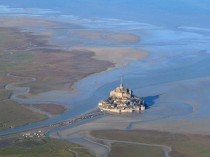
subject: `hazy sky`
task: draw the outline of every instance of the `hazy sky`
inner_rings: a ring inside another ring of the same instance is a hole
[[[210,22],[208,22],[210,18],[210,0],[0,0],[0,4],[4,5],[8,5],[12,7],[29,8],[43,8],[57,10],[64,14],[68,14],[77,15],[84,17],[94,17],[117,18],[126,20],[130,20],[154,24],[168,26],[178,26],[182,25],[191,26],[204,27],[208,28]]]

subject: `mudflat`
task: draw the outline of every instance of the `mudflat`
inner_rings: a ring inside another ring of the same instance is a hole
[[[47,40],[47,36],[41,36],[33,35],[29,33],[23,33],[16,29],[10,29],[2,28],[0,31],[4,36],[4,38],[2,37],[0,44],[2,45],[1,50],[1,64],[3,65],[0,70],[2,74],[1,81],[5,80],[7,76],[6,73],[9,72],[15,76],[26,77],[33,77],[37,80],[27,85],[31,88],[31,93],[38,93],[55,89],[60,89],[66,86],[70,88],[73,83],[91,74],[99,72],[107,69],[111,66],[113,66],[113,64],[107,61],[100,61],[93,59],[94,53],[87,51],[80,51],[76,50],[68,51],[62,49],[58,49],[48,48],[49,44]],[[38,48],[40,47],[48,47],[46,48]],[[13,43],[12,45],[9,43]]]
[[[105,46],[101,47],[77,47],[73,49],[78,50],[80,50],[94,52],[95,55],[93,57],[94,59],[101,60],[106,60],[110,62],[115,64],[116,67],[119,67],[127,65],[130,61],[135,60],[143,59],[149,56],[149,53],[146,52],[138,49],[130,48],[113,47],[111,46]]]
[[[185,134],[172,133],[146,130],[133,130],[129,131],[113,130],[103,130],[99,131],[92,131],[91,135],[100,139],[107,139],[116,140],[111,145],[111,150],[108,156],[137,156],[141,155],[147,157],[151,156],[152,154],[159,157],[163,156],[163,152],[162,148],[157,146],[160,145],[167,146],[171,148],[170,156],[177,157],[208,157],[210,154],[209,146],[210,144],[210,136],[208,135]],[[148,144],[148,146],[143,146],[136,144],[141,143]],[[130,143],[128,142],[138,142],[136,143]],[[156,148],[154,144],[157,144]],[[126,140],[128,143],[125,142]]]
[[[40,47],[48,47],[49,45],[47,40],[49,36],[45,35],[34,35],[30,33],[22,32],[18,27],[14,28],[14,26],[10,28],[10,23],[12,23],[13,19],[7,19],[7,23],[3,23],[8,27],[1,27],[0,30],[0,85],[0,94],[1,102],[0,100],[1,122],[1,130],[28,124],[38,121],[46,119],[47,117],[56,116],[67,110],[62,106],[41,104],[35,108],[29,106],[21,105],[11,101],[9,99],[12,94],[12,90],[9,91],[4,88],[7,84],[18,82],[27,82],[28,77],[37,79],[34,81],[30,81],[30,83],[23,84],[21,85],[30,87],[30,93],[38,93],[55,89],[61,89],[65,88],[70,89],[73,83],[91,74],[105,70],[112,64],[106,61],[98,61],[92,58],[94,52],[76,51],[65,51],[61,49],[43,48],[37,48]],[[40,25],[40,20],[36,22]],[[19,26],[21,19],[18,24]]]
[[[70,29],[73,34],[80,37],[81,40],[86,40],[87,37],[93,35],[96,39],[100,38],[104,39],[100,42],[107,42],[110,38],[114,43],[132,43],[138,42],[139,38],[135,35],[92,31],[89,32],[80,30],[81,32],[77,30],[80,26],[75,24],[59,22],[38,18],[20,17],[1,17],[0,22],[2,22],[0,29],[0,81],[1,99],[4,100],[15,108],[19,106],[20,110],[23,107],[22,111],[29,110],[37,116],[37,118],[33,117],[33,121],[29,120],[21,121],[15,125],[8,123],[2,121],[3,125],[15,127],[21,125],[38,121],[45,119],[47,117],[54,117],[66,111],[66,107],[55,105],[57,104],[49,105],[40,102],[39,105],[33,105],[33,101],[28,107],[27,104],[22,106],[10,101],[12,95],[17,92],[17,87],[25,87],[26,94],[18,95],[19,99],[27,99],[28,96],[37,95],[41,93],[56,90],[64,90],[70,92],[73,88],[74,83],[92,74],[98,73],[117,66],[121,66],[127,64],[130,60],[143,58],[147,56],[147,53],[142,51],[130,48],[119,48],[111,46],[101,47],[88,47],[74,46],[71,48],[65,48],[60,43],[53,40],[60,29]],[[1,109],[7,103],[1,101]],[[43,31],[36,31],[37,27],[45,30]],[[5,89],[6,85],[11,85],[12,88]],[[108,39],[103,38],[103,34],[106,34]],[[77,43],[77,41],[72,41],[68,44]],[[5,116],[10,113],[5,112]],[[41,118],[39,117],[41,113]]]

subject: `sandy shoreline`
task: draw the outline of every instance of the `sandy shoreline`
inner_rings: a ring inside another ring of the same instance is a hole
[[[207,1],[197,6],[195,1],[170,3],[166,1],[162,3],[154,2],[158,4],[151,7],[150,3],[132,2],[119,4],[115,2],[107,2],[114,5],[99,9],[104,2],[94,2],[94,5],[77,5],[69,3],[60,6],[48,5],[46,10],[29,8],[27,6],[37,6],[29,3],[23,9],[19,3],[20,8],[10,8],[11,3],[2,7],[1,15],[0,22],[0,109],[3,123],[9,121],[16,124],[9,123],[10,130],[1,131],[0,134],[14,133],[41,127],[49,129],[47,136],[76,143],[90,150],[95,157],[113,156],[118,157],[137,156],[152,157],[150,156],[160,157],[210,157],[210,151],[210,69],[210,62],[209,31],[206,20],[209,11]],[[123,82],[126,87],[133,90],[134,94],[143,99],[151,107],[141,114],[112,114],[104,115],[94,118],[93,114],[85,115],[91,110],[96,108],[99,101],[107,98],[110,91],[119,85],[119,78],[123,76]],[[30,111],[34,111],[42,115],[50,117],[46,120],[37,122],[17,128],[12,128],[22,124],[14,122],[20,117],[24,120],[31,118],[33,123],[35,119]],[[27,105],[24,111],[20,110],[23,104]],[[80,10],[87,7],[94,8],[85,10]],[[5,116],[13,120],[4,120]],[[60,12],[53,12],[56,7]],[[130,12],[119,12],[131,9]],[[74,156],[78,155],[72,150]],[[15,111],[20,112],[17,116]]]
[[[45,90],[43,87],[46,86],[46,90],[53,90],[58,89],[62,84],[66,84],[66,87],[70,86],[74,83],[92,74],[107,70],[114,66],[117,67],[123,66],[127,64],[132,60],[136,60],[144,58],[148,56],[148,53],[140,50],[128,48],[119,48],[111,46],[101,47],[83,47],[75,46],[68,50],[64,48],[59,47],[59,43],[56,43],[56,40],[52,41],[53,36],[57,36],[56,35],[57,28],[62,27],[62,23],[52,21],[44,19],[35,18],[31,19],[26,17],[16,17],[21,20],[15,22],[13,17],[2,17],[0,19],[3,22],[2,29],[9,30],[8,35],[12,34],[14,30],[17,36],[21,36],[23,38],[20,42],[16,44],[19,48],[14,48],[10,51],[15,54],[25,55],[30,54],[33,59],[26,70],[18,69],[11,70],[15,75],[28,77],[29,76],[37,78],[36,83],[29,84],[29,88],[31,85],[31,92],[35,94],[40,93]],[[48,29],[50,28],[55,30],[46,32],[37,32],[36,28],[41,24],[44,29]],[[11,48],[6,43],[7,47],[1,47],[6,51]],[[27,22],[26,29],[22,27],[26,20]],[[72,28],[67,23],[63,26]],[[37,33],[33,34],[33,28]],[[50,89],[50,85],[51,87],[55,86],[55,88]],[[25,42],[25,37],[29,41]],[[96,32],[88,32],[93,34]],[[9,39],[5,42],[10,42]],[[86,64],[88,65],[82,65],[81,63]],[[47,74],[50,76],[45,76]],[[24,51],[24,54],[21,52]],[[54,80],[51,78],[54,77]]]
[[[194,46],[188,45],[191,40],[191,35],[195,38],[194,34],[186,33],[180,34],[173,30],[166,30],[158,28],[151,31],[153,38],[146,36],[142,37],[140,42],[128,35],[125,40],[129,44],[128,38],[133,40],[132,45],[123,47],[114,45],[120,41],[118,38],[123,36],[110,33],[111,39],[116,38],[116,42],[111,43],[101,40],[97,43],[92,42],[104,37],[96,31],[81,32],[72,30],[62,37],[64,31],[57,29],[50,32],[46,31],[53,26],[49,23],[44,23],[38,20],[37,25],[44,24],[44,31],[35,33],[35,40],[30,40],[30,43],[25,42],[23,37],[17,45],[22,44],[18,49],[11,49],[5,48],[5,55],[13,56],[18,53],[17,59],[23,57],[26,62],[28,58],[30,62],[27,70],[24,70],[25,62],[16,69],[8,69],[15,75],[25,77],[34,77],[38,81],[25,83],[21,85],[17,83],[21,79],[13,80],[7,83],[17,82],[13,85],[13,100],[20,103],[31,104],[59,104],[70,106],[70,110],[57,117],[48,119],[48,120],[32,124],[31,127],[37,127],[55,123],[67,119],[71,118],[86,112],[96,107],[99,100],[106,96],[107,92],[114,88],[117,83],[117,78],[124,75],[125,84],[135,92],[139,96],[152,101],[151,108],[140,115],[112,115],[101,117],[91,121],[82,122],[72,126],[49,132],[50,137],[58,138],[64,140],[68,140],[80,144],[96,153],[100,156],[110,151],[110,147],[99,144],[95,141],[90,139],[90,132],[100,130],[104,131],[117,130],[127,131],[140,130],[150,130],[154,134],[161,132],[169,133],[170,137],[174,134],[188,135],[192,136],[196,134],[204,136],[210,134],[209,124],[209,94],[210,74],[206,67],[209,67],[209,53],[198,50],[199,44],[204,43],[202,38],[198,35]],[[11,34],[15,29],[17,37],[22,33],[17,29],[12,28],[6,33]],[[34,34],[25,32],[23,34],[28,39],[32,38]],[[18,129],[25,129],[30,128],[30,126],[26,126]],[[25,92],[31,88],[32,93]],[[115,147],[118,148],[117,142],[110,141],[116,144]],[[78,88],[74,91],[71,87]],[[92,39],[87,36],[93,35]],[[7,23],[8,26],[14,23]],[[56,28],[61,27],[56,24]],[[8,38],[8,43],[12,39]],[[49,106],[44,106],[45,110]],[[104,142],[110,142],[109,139]],[[48,47],[53,44],[52,48]],[[34,30],[33,26],[30,30]],[[144,51],[140,50],[141,47]]]
[[[94,52],[95,55],[93,57],[94,59],[99,60],[106,60],[111,62],[115,64],[115,68],[118,67],[126,66],[129,62],[131,62],[134,60],[138,60],[143,59],[149,56],[149,53],[141,50],[129,48],[125,48],[109,47],[76,47],[72,49],[79,50],[83,50],[87,51]]]
[[[23,104],[30,104],[26,108],[36,113],[44,115],[50,118],[57,116],[65,112],[65,108],[69,108],[69,102],[59,101],[62,99],[62,91],[69,93],[73,92],[73,85],[81,80],[87,77],[104,71],[124,66],[133,60],[138,60],[147,57],[148,53],[136,49],[126,48],[119,48],[111,46],[101,47],[71,47],[73,48],[68,50],[58,46],[59,44],[54,41],[54,42],[50,39],[57,35],[55,33],[59,27],[63,28],[64,27],[69,28],[73,30],[80,27],[73,24],[61,23],[44,19],[37,18],[17,17],[1,17],[0,20],[3,24],[0,31],[4,36],[4,44],[2,43],[1,49],[5,56],[10,55],[13,62],[20,58],[24,63],[19,64],[17,60],[17,64],[9,70],[11,76],[7,75],[6,77],[2,76],[2,80],[8,80],[6,81],[2,81],[2,87],[9,87],[6,89],[13,93],[10,97],[11,100]],[[123,37],[124,42],[130,42],[130,40],[137,42],[137,37],[129,34],[115,34],[109,33],[108,35],[116,41],[121,40],[120,38]],[[61,93],[55,93],[57,97],[61,96],[58,100],[54,101],[47,97],[44,98],[40,93],[50,92],[54,90],[59,90]],[[42,24],[42,29],[47,29],[43,32],[37,32],[36,28]],[[57,107],[63,111],[56,112],[54,111]],[[54,104],[65,105],[61,106],[46,105],[48,104]],[[98,33],[93,31],[94,32],[88,32],[88,35],[93,34]],[[10,42],[12,42],[15,47],[11,47]],[[10,38],[11,34],[15,37]],[[55,109],[46,109],[54,107]],[[47,31],[51,29],[54,31]],[[24,23],[28,23],[25,26]],[[32,32],[34,28],[35,32]],[[79,34],[78,30],[76,34]],[[84,38],[87,38],[86,34]],[[33,104],[39,104],[37,105],[31,105]],[[23,67],[27,66],[27,68]]]

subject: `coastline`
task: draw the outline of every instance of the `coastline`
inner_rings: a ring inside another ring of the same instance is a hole
[[[171,56],[167,54],[168,51],[167,45],[166,44],[166,49],[164,49],[165,46],[160,47],[163,49],[157,49],[158,53],[152,52],[153,53],[151,57],[147,60],[149,62],[142,64],[136,65],[130,65],[129,69],[127,70],[133,70],[127,74],[131,74],[131,77],[135,76],[140,78],[142,77],[143,79],[138,80],[134,78],[134,82],[142,82],[143,86],[147,86],[153,84],[158,84],[171,81],[187,79],[202,76],[203,74],[201,73],[197,73],[200,75],[196,75],[196,71],[200,72],[199,67],[202,67],[204,69],[209,65],[207,64],[205,58],[209,56],[206,52],[204,57],[203,57],[199,54],[198,54],[196,50],[194,57],[191,53],[187,53],[186,55],[191,55],[189,56],[192,60],[192,62],[188,61],[186,57],[181,57],[182,56],[178,53],[180,49],[178,46],[178,48],[174,50],[178,54],[174,53],[175,54],[168,58],[170,60],[166,60],[167,55]],[[92,80],[88,78],[93,78],[92,82],[90,81],[91,87],[94,91],[95,90],[102,86],[105,84],[112,82],[117,79],[113,79],[114,77],[116,78],[120,75],[124,74],[124,69],[120,71],[121,70],[118,71],[115,69],[112,77],[108,75],[106,76],[109,81],[105,82],[106,80],[102,79],[104,82],[99,82],[101,77],[95,78],[92,77],[98,74],[97,73],[90,75],[76,83],[76,89],[79,85],[81,90],[86,83],[90,80]],[[139,94],[143,96],[154,95],[158,95],[165,91],[165,89],[160,89],[155,91],[150,88],[146,88],[143,93],[139,89],[142,85],[138,83],[137,88],[134,84],[132,79],[130,82],[131,86],[135,86],[138,90]],[[44,98],[48,99],[49,100],[51,93],[53,96],[57,95],[56,91],[51,91],[53,92],[46,93],[32,98],[31,101],[33,102],[37,102],[36,100],[40,98],[44,100]],[[60,95],[65,95],[65,97],[60,98],[63,99],[62,104],[64,104],[74,96],[68,95],[66,94],[70,91],[64,91],[66,92],[57,93]],[[156,40],[159,41],[161,39],[155,38],[154,41],[149,43],[149,47],[152,49],[158,48],[157,47],[158,42],[156,44]],[[88,49],[94,51],[92,50],[98,51],[98,54],[102,56],[105,55],[101,52],[101,48],[97,46],[92,46],[92,48]],[[187,36],[185,40],[185,35],[191,35],[189,34],[183,34],[183,36],[178,36],[180,37],[176,39],[183,38],[183,40],[188,41],[189,36]],[[92,89],[88,89],[89,86],[85,86],[84,93],[87,91],[91,93],[92,95]],[[166,30],[166,32],[161,31],[161,33],[158,32],[160,28],[158,28],[157,33],[162,34],[166,33],[166,34],[171,33],[171,31]],[[180,64],[179,65],[185,67],[183,68],[178,69],[178,70],[173,67],[175,67],[178,62]],[[185,73],[186,74],[186,78],[183,77],[184,70],[188,71],[193,73],[189,74]],[[141,75],[150,68],[152,69],[149,74],[143,75]],[[165,71],[166,63],[168,63],[169,71]],[[144,39],[143,44],[147,43],[150,39]],[[171,67],[175,69],[175,73],[171,73]],[[166,74],[166,76],[172,76],[170,80],[170,78],[160,74]],[[179,45],[180,43],[179,42],[175,42],[175,46]],[[184,48],[182,47],[185,51],[189,49],[189,47]],[[161,105],[161,101],[158,105],[157,103],[155,104],[159,107]],[[187,65],[191,65],[192,63],[193,67],[191,68]],[[93,81],[96,81],[97,85],[94,85]],[[140,62],[135,61],[134,60],[135,64],[137,64]],[[174,45],[170,45],[171,41],[169,41],[169,46],[173,46]],[[80,107],[85,103],[81,102]],[[159,70],[161,71],[157,71],[153,70],[153,66],[155,70]],[[154,78],[159,78],[155,80],[151,80]],[[108,49],[112,52],[113,49]],[[195,58],[199,59],[198,60],[198,61],[194,59]],[[84,80],[89,80],[87,81],[81,82]],[[192,51],[193,49],[195,47],[192,47]],[[143,68],[141,69],[139,71],[139,68]],[[190,106],[191,101],[188,106]],[[71,105],[70,103],[66,105]],[[152,45],[153,43],[154,42],[154,46]],[[179,57],[175,57],[175,56],[179,56]],[[89,103],[93,103],[92,101]],[[101,98],[100,96],[98,99]],[[84,110],[87,109],[86,107]],[[161,53],[161,55],[158,54]],[[196,106],[199,107],[199,105]],[[164,50],[162,51],[159,50]],[[150,74],[155,74],[153,75]],[[101,75],[104,76],[106,75]],[[148,77],[145,76],[150,76]],[[48,97],[45,96],[50,96]],[[184,103],[187,104],[189,103]]]
[[[196,1],[170,3],[166,1],[161,3],[157,2],[151,7],[151,3],[133,2],[119,4],[115,2],[91,2],[86,5],[79,5],[69,2],[54,6],[58,3],[45,4],[46,9],[42,9],[43,2],[37,3],[24,2],[16,3],[4,1],[9,6],[0,6],[0,26],[0,125],[8,121],[3,117],[11,118],[14,124],[20,124],[15,121],[22,117],[24,120],[33,119],[35,111],[40,116],[48,117],[48,119],[13,128],[13,125],[7,125],[12,128],[0,132],[0,140],[12,138],[22,138],[25,133],[31,135],[35,133],[43,132],[47,137],[76,143],[92,152],[94,156],[99,157],[112,156],[116,157],[139,156],[149,157],[153,156],[158,157],[189,157],[210,157],[210,151],[210,73],[209,69],[210,65],[209,28],[206,21],[209,11],[207,2],[203,2],[202,5],[195,5]],[[109,92],[117,86],[121,76],[127,86],[135,91],[135,95],[145,100],[149,105],[149,109],[139,114],[121,113],[103,113],[99,110],[94,110],[100,100],[105,100]],[[74,150],[70,148],[61,150],[71,152],[73,156],[79,156]],[[100,9],[101,4],[108,4],[112,4]],[[19,8],[12,8],[12,6],[19,6]]]
[[[139,60],[147,58],[149,55],[149,53],[145,51],[137,49],[129,48],[110,47],[106,47],[102,46],[104,47],[76,47],[72,49],[80,50],[84,50],[92,52],[94,52],[94,54],[93,58],[97,60],[106,60],[113,63],[114,65],[114,67],[109,68],[110,70],[116,68],[122,67],[127,65],[128,63],[133,61],[135,60]]]
[[[10,50],[10,45],[5,44],[9,47],[5,47],[4,53],[7,54],[9,49],[9,55],[13,56],[17,55],[23,57],[23,61],[27,62],[28,58],[25,58],[25,55],[30,54],[29,59],[30,63],[26,71],[22,69],[22,65],[14,69],[11,68],[10,73],[7,74],[7,78],[13,77],[13,81],[9,81],[6,86],[4,85],[6,89],[12,91],[13,94],[10,96],[10,100],[26,105],[29,104],[28,108],[37,113],[40,113],[51,118],[55,117],[49,113],[42,111],[35,106],[34,107],[30,104],[58,104],[70,108],[67,112],[71,113],[71,107],[68,102],[59,101],[63,98],[62,97],[57,101],[50,100],[47,96],[47,98],[43,97],[42,93],[45,93],[45,91],[33,91],[34,86],[37,90],[40,86],[42,88],[50,82],[49,80],[44,84],[35,84],[40,82],[40,79],[49,79],[44,77],[44,72],[40,71],[40,68],[34,72],[37,67],[47,67],[48,69],[48,76],[49,74],[49,68],[52,68],[53,76],[60,76],[59,71],[69,66],[73,66],[77,72],[72,74],[70,70],[65,72],[70,73],[64,77],[70,77],[73,75],[78,75],[78,78],[74,79],[70,84],[68,79],[64,83],[62,79],[57,79],[56,82],[61,82],[65,84],[62,88],[58,87],[61,85],[54,83],[51,93],[55,89],[60,91],[69,92],[70,95],[74,90],[75,84],[79,84],[80,81],[90,77],[94,77],[95,74],[100,75],[100,73],[112,70],[126,65],[133,60],[137,60],[142,59],[148,56],[148,53],[135,49],[123,48],[119,48],[111,46],[101,47],[81,47],[74,47],[69,50],[65,50],[65,48],[61,48],[56,45],[52,45],[50,37],[53,35],[50,33],[34,33],[29,28],[30,32],[21,27],[21,22],[25,21],[25,17],[23,17],[24,20],[17,23],[11,28],[11,24],[9,21],[14,19],[10,17],[4,17],[3,21],[5,22],[4,24],[8,26],[5,30],[9,30],[9,34],[15,31],[18,38],[22,33],[25,37],[30,39],[28,43],[23,40],[18,40],[21,42],[16,44],[21,46],[15,49]],[[52,21],[44,23],[43,27],[47,29],[51,27],[61,27],[58,23],[53,24],[53,22]],[[40,25],[43,21],[39,19],[36,25]],[[61,96],[63,92],[57,93],[56,97],[59,97],[59,93]],[[80,66],[81,62],[88,64]],[[80,70],[80,69],[84,68],[83,75]],[[33,26],[29,21],[28,26]],[[87,66],[91,70],[89,71],[87,70]],[[35,37],[35,39],[31,40],[32,37]],[[32,66],[33,70],[29,70]],[[32,22],[35,24],[36,20]],[[57,73],[59,74],[55,74],[55,69]],[[8,25],[6,22],[8,19]],[[13,20],[12,24],[15,24]],[[123,56],[129,56],[126,58]],[[61,67],[58,66],[60,63]],[[115,34],[115,35],[117,39],[117,35]],[[44,41],[41,43],[42,39]],[[122,55],[117,55],[120,53]],[[10,39],[7,40],[10,42]],[[48,47],[52,46],[52,48]],[[22,55],[22,51],[24,52]],[[34,27],[30,28],[33,29]],[[49,61],[45,60],[48,59]]]

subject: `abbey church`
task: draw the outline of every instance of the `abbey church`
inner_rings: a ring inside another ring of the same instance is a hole
[[[123,85],[122,80],[120,86],[116,88],[117,89],[111,91],[110,94],[109,98],[106,100],[101,101],[98,103],[98,107],[103,111],[117,112],[121,113],[122,112],[128,112],[141,111],[145,110],[145,105],[144,100],[143,100],[138,97],[134,95],[133,96],[133,91],[130,89],[125,88]]]

